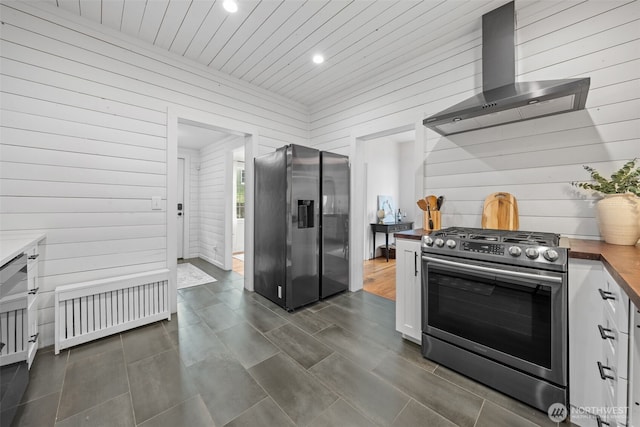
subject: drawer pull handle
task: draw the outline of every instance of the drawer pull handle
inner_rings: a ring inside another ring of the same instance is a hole
[[[39,254],[33,254],[35,255],[31,255],[27,258],[30,260],[34,260],[38,258],[39,256]]]
[[[607,300],[612,299],[610,300],[615,300],[615,297],[613,293],[608,291],[605,291],[599,288],[598,290],[603,300]]]
[[[32,289],[28,291],[29,296],[30,295],[34,295],[37,294],[38,290],[39,292],[39,287]]]
[[[414,276],[415,278],[418,274],[417,261],[418,256],[417,252],[414,252]]]
[[[39,336],[39,332],[34,335],[31,335],[31,336],[29,340],[30,343],[34,343],[37,342],[38,336]]]
[[[605,373],[605,369],[610,371],[612,370],[610,367],[602,365],[602,363],[598,361],[597,363],[599,371],[600,376],[602,380],[610,379],[614,380],[616,378],[613,376],[609,375]]]
[[[606,426],[610,426],[610,423],[608,422],[603,421],[601,417],[597,415],[596,416],[597,426],[600,427]]]
[[[610,335],[607,333],[611,333],[612,331],[611,329],[605,328],[601,325],[598,325],[598,328],[602,339],[604,340],[608,339],[615,340],[615,335]]]

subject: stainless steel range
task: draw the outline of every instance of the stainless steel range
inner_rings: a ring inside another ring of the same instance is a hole
[[[567,279],[567,249],[560,246],[560,236],[550,233],[463,228],[447,228],[422,237],[422,352],[424,356],[537,408],[546,412],[552,403],[568,404]]]

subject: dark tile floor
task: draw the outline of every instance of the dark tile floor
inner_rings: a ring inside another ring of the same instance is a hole
[[[243,278],[236,273],[223,271],[199,259],[188,260],[217,279],[215,283],[179,290],[178,314],[169,321],[154,324],[70,349],[55,357],[52,349],[40,349],[31,371],[30,385],[18,412],[16,425],[23,426],[296,426],[488,426],[499,427],[553,425],[546,415],[422,358],[419,346],[402,339],[395,329],[395,303],[365,292],[345,293],[290,314],[261,296],[243,290]]]

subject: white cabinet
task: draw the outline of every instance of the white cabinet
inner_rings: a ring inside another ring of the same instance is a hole
[[[28,319],[27,354],[27,362],[30,368],[35,356],[38,346],[39,331],[38,330],[38,317],[39,287],[38,268],[39,248],[38,243],[34,244],[25,251],[28,257],[27,262],[27,315]]]
[[[630,303],[628,297],[599,261],[571,260],[569,264],[569,332],[570,404],[572,408],[572,423],[584,426],[632,427],[628,423],[627,415],[629,380],[629,345]],[[590,419],[584,411],[593,415]]]
[[[398,238],[396,242],[396,329],[403,334],[403,337],[418,343],[421,343],[421,240]]]
[[[629,340],[630,351],[629,358],[629,427],[640,427],[640,309],[632,304],[630,306],[631,312],[631,316]]]
[[[569,358],[570,402],[575,408],[600,407],[604,405],[603,394],[592,391],[601,389],[601,381],[597,368],[597,358],[602,352],[601,340],[597,334],[599,317],[595,312],[599,307],[602,312],[602,305],[597,289],[604,281],[603,268],[601,262],[571,259],[569,263]]]
[[[38,266],[39,250],[38,241],[42,239],[39,235],[37,238],[13,239],[3,240],[4,247],[19,247],[18,253],[24,253],[27,257],[27,281],[11,290],[8,295],[0,300],[0,339],[5,345],[0,352],[0,366],[26,360],[29,368],[35,357],[38,347],[38,340],[39,336],[38,325],[39,282],[38,275]],[[19,246],[21,241],[27,242],[24,246]]]

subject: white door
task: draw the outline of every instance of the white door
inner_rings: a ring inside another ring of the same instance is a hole
[[[184,236],[184,214],[183,216],[184,208],[184,158],[178,158],[178,167],[177,198],[177,258],[183,258]]]

